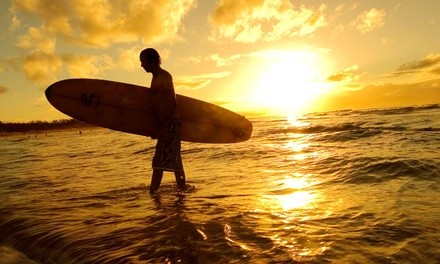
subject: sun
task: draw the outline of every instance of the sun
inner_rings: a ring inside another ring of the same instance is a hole
[[[291,114],[301,113],[309,111],[313,109],[313,102],[327,91],[327,85],[324,80],[325,72],[327,67],[326,62],[319,53],[307,50],[285,51],[272,50],[264,53],[262,57],[263,64],[261,65],[255,80],[255,89],[253,95],[253,102],[264,108],[269,109],[273,111]]]

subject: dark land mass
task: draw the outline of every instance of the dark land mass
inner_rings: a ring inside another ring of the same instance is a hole
[[[96,127],[94,126],[75,119],[63,119],[61,120],[57,120],[49,122],[45,121],[33,121],[25,123],[19,123],[9,122],[5,123],[0,121],[0,132],[3,133],[26,132],[34,132],[51,130],[70,129],[74,128],[75,129],[91,127]]]

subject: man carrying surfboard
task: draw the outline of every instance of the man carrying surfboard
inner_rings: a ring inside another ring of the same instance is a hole
[[[180,118],[177,112],[176,103],[176,96],[173,83],[172,76],[169,72],[161,68],[161,59],[159,54],[154,48],[148,48],[143,50],[140,54],[141,67],[148,73],[152,73],[152,79],[150,87],[151,101],[151,106],[156,118],[157,128],[157,134],[151,137],[157,140],[156,148],[152,163],[153,171],[150,188],[150,194],[153,195],[157,193],[163,176],[163,171],[170,171],[174,172],[178,188],[182,191],[186,190],[185,175],[180,152],[181,148],[180,134],[181,128],[181,123]]]

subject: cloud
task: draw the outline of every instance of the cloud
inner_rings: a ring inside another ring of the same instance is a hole
[[[105,70],[115,66],[115,61],[108,56],[65,54],[59,55],[55,54],[41,53],[34,52],[22,58],[20,57],[8,58],[5,63],[12,68],[22,70],[27,80],[40,85],[45,86],[57,80],[60,73],[64,70],[72,77],[97,77]]]
[[[347,29],[347,28],[344,24],[340,24],[336,26],[335,26],[331,33],[331,37],[334,38],[335,38],[346,33]]]
[[[378,28],[382,27],[384,24],[384,19],[386,15],[386,13],[384,9],[379,10],[375,8],[372,8],[371,10],[363,12],[363,13],[359,15],[355,21],[353,22],[353,26],[358,30],[363,33],[366,33]]]
[[[365,11],[357,16],[357,18],[350,23],[339,23],[333,27],[331,33],[331,37],[335,38],[339,36],[344,35],[353,30],[357,30],[363,33],[367,33],[383,26],[386,13],[383,9],[379,10],[373,7],[370,11]],[[358,8],[358,4],[354,4],[351,8],[347,8],[343,5],[338,6],[335,8],[334,15],[328,18],[330,24],[339,17],[344,15],[344,13],[348,13],[354,11]],[[382,44],[386,45],[393,41],[388,38],[382,38]]]
[[[39,54],[34,53],[25,57],[23,61],[23,70],[25,75],[27,79],[35,83],[42,84],[46,84],[56,80],[56,75],[60,72],[62,65],[62,60],[58,56],[50,54],[38,53]]]
[[[143,48],[136,46],[126,49],[119,49],[118,52],[117,65],[122,68],[124,69],[131,70],[138,68],[140,68],[140,64],[139,57],[140,52]]]
[[[209,60],[215,62],[217,67],[222,67],[230,65],[239,60],[245,57],[249,57],[254,56],[256,55],[254,53],[250,53],[248,54],[236,54],[229,57],[222,57],[221,55],[217,54],[211,54],[207,60]]]
[[[412,105],[417,105],[432,104],[440,102],[440,94],[439,90],[440,84],[440,78],[423,81],[403,81],[402,74],[412,73],[411,77],[416,76],[414,73],[426,73],[440,75],[440,54],[430,54],[422,59],[401,64],[393,74],[386,75],[389,77],[399,77],[394,79],[395,83],[371,82],[363,82],[370,84],[364,85],[354,81],[359,81],[359,76],[355,74],[358,69],[356,65],[348,68],[341,72],[328,77],[328,81],[342,82],[337,92],[330,94],[321,103],[322,108],[327,110],[331,109],[335,110],[345,108],[365,108],[392,107]],[[358,76],[356,80],[352,76]]]
[[[389,75],[391,77],[400,77],[404,75],[408,76],[429,75],[440,75],[440,53],[435,54],[433,53],[419,60],[407,62],[400,65],[394,72]]]
[[[436,66],[440,66],[440,53],[436,54],[430,54],[423,58],[417,61],[415,61],[407,62],[401,65],[397,68],[397,72],[404,73],[411,73],[426,70]]]
[[[77,0],[40,0],[28,1],[14,0],[11,9],[16,25],[20,24],[19,16],[32,15],[41,21],[41,26],[37,29],[46,36],[57,38],[84,45],[99,47],[106,47],[116,43],[124,43],[138,41],[146,43],[154,43],[173,40],[178,38],[178,34],[184,17],[195,5],[195,0],[188,0],[176,1],[172,0],[154,1],[139,1],[135,0],[117,1],[103,0],[99,1]],[[29,32],[21,38],[33,39],[33,33]]]
[[[191,90],[196,90],[208,86],[214,79],[218,79],[223,78],[230,75],[230,72],[219,72],[217,73],[213,73],[201,75],[187,76],[179,77],[175,78],[174,83],[176,87],[176,89]]]
[[[0,94],[2,94],[6,93],[8,89],[5,87],[1,85],[0,86]]]
[[[66,68],[66,69],[70,76],[75,77],[97,77],[103,70],[108,69],[114,66],[114,61],[108,56],[102,56],[80,55],[69,54],[61,56],[63,64]]]
[[[11,23],[10,30],[25,32],[17,38],[16,45],[27,55],[23,57],[10,58],[2,63],[23,72],[26,78],[32,82],[40,84],[46,84],[54,80],[65,69],[73,76],[96,76],[104,70],[116,65],[128,69],[133,69],[138,61],[138,55],[139,49],[135,51],[133,49],[119,50],[118,57],[114,62],[109,57],[103,56],[60,54],[57,44],[61,42],[88,47],[107,47],[120,43],[137,43],[133,46],[139,46],[143,43],[151,44],[171,41],[179,39],[178,34],[182,27],[182,20],[189,11],[196,6],[195,0],[188,0],[176,1],[172,0],[152,1],[142,1],[132,0],[120,1],[100,0],[96,1],[80,0],[35,0],[29,1],[13,0],[10,8],[11,16]],[[30,24],[21,22],[27,20],[31,17],[33,22],[28,28],[21,28]]]
[[[232,1],[220,0],[210,17],[214,29],[211,35],[211,40],[226,39],[233,40],[239,42],[252,43],[259,40],[266,41],[272,41],[277,40],[283,37],[309,35],[315,32],[319,28],[325,26],[327,23],[324,16],[326,5],[321,5],[318,10],[309,9],[302,5],[297,9],[287,0],[242,0]]]
[[[175,64],[181,66],[179,65],[188,64],[198,64],[202,62],[202,57],[200,56],[188,56],[190,57],[181,58],[177,60],[176,60]]]
[[[433,74],[440,75],[440,67],[439,67],[435,69],[434,69],[431,71]]]
[[[328,81],[335,82],[351,82],[359,79],[359,75],[356,74],[356,70],[357,72],[359,68],[358,65],[354,65],[352,66],[347,68],[342,71],[332,75],[327,78]]]
[[[327,109],[340,109],[344,108],[349,109],[370,108],[387,107],[392,107],[414,105],[419,105],[432,104],[440,102],[440,95],[439,91],[440,83],[440,79],[439,79],[422,82],[399,84],[388,83],[384,84],[363,86],[361,89],[351,90],[345,90],[341,93],[329,95],[323,103],[323,107]]]
[[[6,57],[0,58],[0,73],[4,72],[11,69],[17,71],[18,71],[22,70],[23,60],[23,58],[22,57],[12,56],[8,56]]]
[[[341,15],[345,7],[345,4],[341,4],[337,6],[334,10],[334,11],[337,16]]]
[[[47,33],[45,29],[39,29],[31,26],[28,30],[27,34],[21,36],[16,44],[19,48],[27,50],[31,50],[35,52],[40,52],[48,54],[54,52],[56,40]]]
[[[9,29],[10,32],[14,32],[15,30],[21,26],[21,21],[14,15],[11,20],[11,23]]]

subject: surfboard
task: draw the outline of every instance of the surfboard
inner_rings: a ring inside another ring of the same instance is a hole
[[[91,124],[110,129],[145,136],[152,136],[156,131],[155,116],[151,107],[151,101],[150,88],[126,83],[97,79],[78,78],[61,80],[52,84],[46,89],[45,94],[50,104],[63,113],[74,118]],[[251,122],[243,116],[217,105],[181,95],[176,95],[178,112],[182,122],[181,141],[205,143],[235,143],[248,140],[251,136],[253,127]]]

